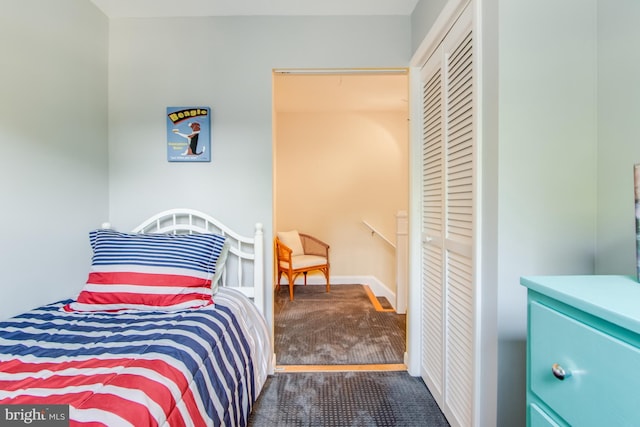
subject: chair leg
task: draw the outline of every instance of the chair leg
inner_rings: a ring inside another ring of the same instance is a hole
[[[294,299],[294,293],[293,289],[294,283],[294,279],[292,274],[288,274],[289,288],[290,297],[290,301],[293,301]]]
[[[324,269],[323,272],[325,276],[326,280],[326,292],[330,292],[329,269]]]
[[[307,272],[303,272],[304,276],[304,284],[306,287],[307,283]]]
[[[281,283],[282,271],[278,271],[278,272],[277,289],[275,289],[279,292],[280,291]]]

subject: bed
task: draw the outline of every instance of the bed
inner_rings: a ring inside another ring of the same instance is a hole
[[[56,302],[0,322],[0,404],[17,409],[6,416],[18,417],[57,416],[73,425],[104,426],[245,426],[254,402],[271,371],[272,345],[262,310],[264,293],[262,228],[258,223],[254,237],[243,237],[204,213],[187,209],[173,209],[153,216],[129,233],[116,231],[106,224],[88,234],[93,254],[87,282],[75,298]]]

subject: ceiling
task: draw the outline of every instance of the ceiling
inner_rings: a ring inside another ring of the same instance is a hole
[[[179,17],[212,16],[271,15],[410,15],[419,0],[271,0],[102,0],[91,0],[108,18],[149,17]]]

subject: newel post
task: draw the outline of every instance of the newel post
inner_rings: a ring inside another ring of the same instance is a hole
[[[408,237],[408,216],[407,211],[398,211],[396,215],[396,303],[395,305],[397,314],[406,314],[408,295],[408,248],[409,244]]]

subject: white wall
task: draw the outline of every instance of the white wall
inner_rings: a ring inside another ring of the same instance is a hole
[[[640,41],[640,2],[633,0],[598,1],[598,195],[598,248],[595,271],[600,274],[618,274],[635,275],[635,237],[633,186],[633,164],[640,163],[640,137],[637,124],[640,117],[640,85],[637,80],[640,75],[640,52],[636,47]]]
[[[378,236],[372,236],[371,231],[361,221],[366,221],[377,229],[386,238],[395,243],[397,210],[408,210],[408,135],[407,112],[390,111],[384,112],[372,111],[344,112],[322,112],[278,113],[276,139],[276,230],[281,231],[294,229],[317,236],[331,245],[331,276],[373,276],[394,295],[396,291],[395,274],[395,248]]]
[[[0,159],[0,222],[2,229],[0,240],[0,320],[39,305],[74,296],[86,281],[90,259],[88,232],[107,219],[107,35],[107,20],[91,3],[84,0],[24,0],[19,2],[3,0],[0,18],[0,144],[3,153]]]

